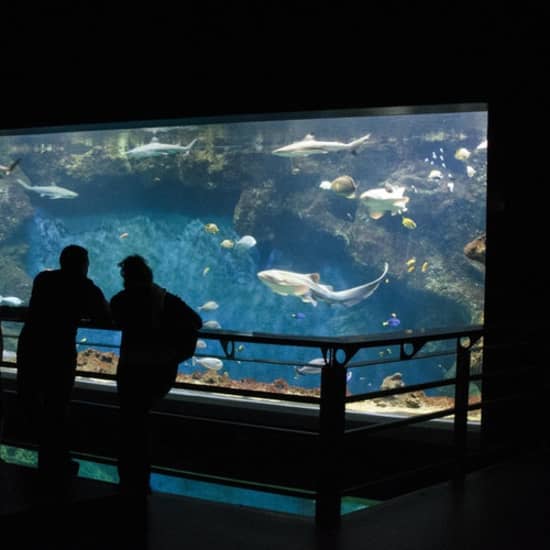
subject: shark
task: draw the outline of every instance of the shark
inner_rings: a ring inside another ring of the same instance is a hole
[[[344,143],[336,141],[317,141],[313,134],[307,134],[302,140],[279,148],[272,151],[272,154],[289,157],[299,157],[317,154],[325,154],[336,151],[350,151],[354,154],[356,149],[370,138],[370,133],[349,143]]]
[[[303,274],[294,272],[273,269],[257,272],[258,278],[274,292],[284,296],[296,296],[304,302],[317,306],[317,302],[321,300],[330,304],[339,304],[350,307],[364,300],[373,294],[388,272],[388,263],[385,263],[383,273],[375,280],[359,286],[335,292],[331,286],[320,283],[320,275],[316,273]]]
[[[153,137],[150,143],[136,147],[125,152],[126,156],[130,158],[140,159],[145,158],[178,154],[188,155],[191,149],[196,142],[197,138],[193,139],[189,144],[184,146],[176,144],[160,143],[157,137]]]
[[[32,186],[26,183],[18,177],[16,181],[26,189],[34,192],[38,194],[42,197],[47,197],[51,199],[70,199],[78,197],[78,193],[63,187],[58,186],[53,184],[46,186]]]

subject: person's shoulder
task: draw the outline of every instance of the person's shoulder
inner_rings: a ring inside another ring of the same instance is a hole
[[[36,275],[35,280],[40,280],[55,279],[60,277],[60,270],[45,270],[41,271]]]
[[[43,270],[36,275],[34,279],[34,284],[37,285],[52,284],[60,280],[60,270]]]
[[[124,300],[127,294],[125,290],[122,290],[112,296],[110,300],[111,304],[116,303],[118,303]]]

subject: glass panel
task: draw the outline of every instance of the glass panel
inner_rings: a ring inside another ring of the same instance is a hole
[[[486,192],[487,109],[482,105],[461,105],[426,109],[392,109],[271,115],[269,119],[170,120],[159,123],[143,122],[122,128],[50,128],[0,134],[0,211],[8,213],[0,217],[0,303],[15,306],[28,303],[32,279],[40,270],[57,268],[59,252],[66,244],[77,243],[90,249],[90,275],[109,297],[122,288],[117,263],[128,254],[140,253],[150,261],[157,283],[182,296],[211,326],[234,330],[322,336],[364,335],[382,330],[437,328],[482,322],[483,301]]]

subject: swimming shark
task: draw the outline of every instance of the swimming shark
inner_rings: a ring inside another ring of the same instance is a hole
[[[313,134],[307,134],[302,140],[274,150],[273,149],[272,153],[279,156],[296,157],[303,156],[307,156],[315,154],[326,154],[335,151],[350,151],[355,154],[355,149],[369,139],[370,133],[349,143],[343,143],[335,141],[317,141]]]
[[[317,306],[317,301],[321,300],[331,304],[340,304],[349,307],[358,303],[372,295],[386,275],[388,270],[388,263],[385,263],[383,273],[376,279],[363,285],[340,291],[334,291],[331,286],[320,284],[320,277],[318,273],[304,274],[274,269],[263,271],[257,273],[258,278],[274,292],[284,296],[290,295],[298,297],[304,302]]]
[[[54,184],[47,186],[33,186],[29,185],[19,178],[15,180],[26,189],[33,192],[37,193],[42,197],[47,197],[51,199],[69,199],[76,198],[79,194],[66,188],[61,187]]]
[[[184,146],[176,144],[172,144],[162,143],[157,140],[159,139],[154,136],[149,144],[136,147],[125,152],[126,156],[130,158],[134,158],[138,159],[159,156],[164,156],[183,153],[186,157],[196,142],[197,138],[193,139],[188,145]]]

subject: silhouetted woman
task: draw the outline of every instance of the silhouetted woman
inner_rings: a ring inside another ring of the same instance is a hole
[[[183,315],[188,332],[199,330],[202,326],[201,317],[178,297],[155,284],[152,271],[142,256],[132,255],[119,262],[124,289],[111,299],[111,309],[114,320],[122,330],[120,357],[117,370],[117,384],[120,408],[120,449],[118,466],[121,493],[128,495],[143,496],[150,492],[150,472],[149,413],[152,407],[167,394],[176,378],[179,360],[166,353],[169,351],[171,320]],[[185,328],[178,337],[185,338]]]

